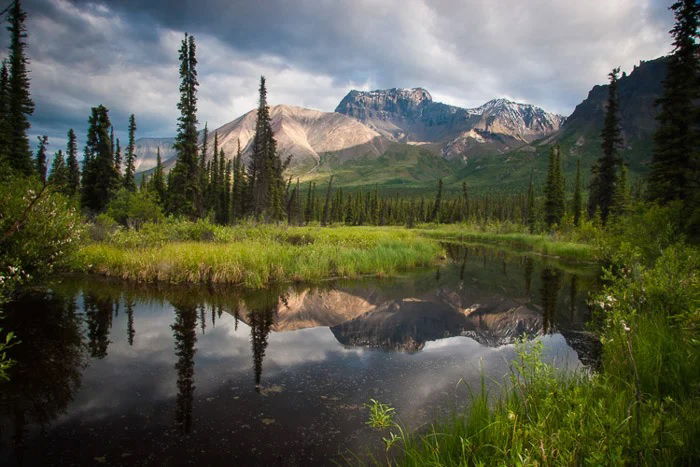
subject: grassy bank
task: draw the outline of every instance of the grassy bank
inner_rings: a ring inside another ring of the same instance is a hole
[[[337,277],[352,278],[369,274],[381,276],[391,275],[403,270],[431,264],[444,254],[437,243],[414,232],[399,228],[359,227],[337,227],[333,228],[256,226],[220,227],[204,223],[179,223],[149,226],[139,231],[118,231],[106,236],[102,241],[87,244],[75,255],[72,265],[73,270],[140,281],[231,283],[255,288],[278,282],[299,281],[317,281]]]
[[[521,346],[509,384],[500,397],[477,392],[467,411],[437,422],[428,430],[414,435],[395,425],[384,433],[388,462],[403,465],[694,465],[700,462],[700,420],[697,416],[700,403],[700,250],[681,243],[665,247],[656,258],[644,257],[641,249],[616,243],[621,261],[612,265],[607,274],[605,289],[593,299],[597,315],[595,323],[603,345],[601,369],[598,373],[563,374],[540,360],[540,346]]]
[[[521,231],[505,232],[497,232],[480,230],[473,226],[457,224],[438,226],[427,225],[417,229],[420,234],[426,237],[442,241],[449,241],[490,245],[523,251],[531,251],[539,254],[553,256],[575,261],[595,261],[597,257],[597,248],[591,244],[571,241],[557,236],[538,234],[529,234]]]

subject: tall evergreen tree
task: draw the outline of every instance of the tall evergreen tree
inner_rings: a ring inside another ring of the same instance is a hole
[[[31,127],[28,118],[34,111],[34,104],[30,96],[30,83],[28,69],[28,59],[25,52],[27,35],[25,26],[26,14],[22,8],[20,0],[14,0],[9,9],[8,18],[10,35],[9,72],[7,94],[8,113],[7,118],[9,134],[7,158],[11,168],[26,175],[31,174],[34,170],[27,131]]]
[[[69,129],[67,134],[68,138],[67,147],[67,157],[66,161],[67,171],[67,189],[66,193],[70,196],[75,196],[80,190],[80,170],[77,157],[77,146],[76,137],[73,129]]]
[[[162,204],[166,201],[166,189],[163,168],[160,152],[160,148],[158,146],[157,151],[157,155],[156,164],[152,178],[151,183],[151,187],[156,194],[158,201]]]
[[[114,147],[114,162],[115,168],[117,172],[121,177],[121,170],[122,158],[120,142],[119,138],[117,138]]]
[[[81,202],[84,207],[94,212],[100,212],[105,208],[118,188],[119,177],[114,164],[114,158],[109,134],[110,122],[107,108],[101,105],[91,109],[85,152],[82,185]]]
[[[44,135],[37,138],[38,140],[37,152],[35,162],[35,169],[39,176],[41,181],[46,183],[47,173],[47,154],[46,154],[48,142],[48,137]]]
[[[463,208],[462,212],[462,216],[463,220],[467,221],[468,220],[470,215],[469,206],[469,197],[468,188],[466,182],[463,182],[462,185]]]
[[[545,221],[548,227],[559,224],[564,215],[565,211],[564,177],[561,170],[560,151],[559,146],[553,146],[550,153],[547,179],[545,187]]]
[[[173,214],[186,216],[191,219],[201,216],[202,207],[198,173],[199,167],[197,157],[198,142],[197,121],[197,99],[196,94],[198,85],[196,68],[197,62],[196,58],[194,37],[186,34],[179,51],[180,69],[180,99],[177,106],[180,112],[178,120],[178,130],[174,146],[176,151],[176,163],[170,174],[171,181],[168,185],[168,211]]]
[[[577,226],[580,224],[580,220],[582,207],[581,178],[580,167],[580,160],[578,158],[576,168],[576,174],[574,191],[573,200],[573,213],[574,225]]]
[[[132,192],[136,191],[135,174],[135,136],[136,126],[134,113],[129,116],[128,133],[128,144],[124,162],[125,162],[124,181],[124,188]]]
[[[700,4],[695,0],[681,0],[675,2],[671,7],[675,15],[676,23],[671,31],[674,49],[669,59],[666,78],[663,83],[664,89],[663,95],[657,102],[661,108],[657,116],[658,128],[655,134],[651,170],[648,181],[648,194],[651,199],[664,203],[674,200],[684,200],[689,198],[692,190],[697,190],[698,174],[700,158],[700,46],[698,28],[700,24]]]
[[[243,166],[240,140],[238,140],[237,151],[233,164],[233,175],[232,198],[232,222],[244,216],[245,210],[244,198],[246,190],[245,185],[245,170]]]
[[[199,187],[204,205],[204,211],[207,211],[208,191],[208,177],[207,164],[208,142],[208,125],[205,123],[200,153],[199,164]]]
[[[55,154],[54,158],[52,162],[51,169],[48,178],[48,182],[58,191],[67,195],[69,195],[68,190],[68,173],[62,150],[58,150]]]
[[[530,233],[534,233],[536,226],[536,219],[535,206],[534,191],[533,176],[531,172],[530,178],[527,196],[527,219],[528,229]]]
[[[262,217],[271,220],[281,220],[284,214],[283,207],[284,184],[283,171],[286,165],[282,163],[277,152],[277,144],[272,131],[267,95],[265,78],[261,76],[259,91],[259,103],[249,171],[250,206],[253,215],[258,218]]]
[[[8,161],[8,157],[10,133],[9,110],[9,77],[6,60],[3,60],[0,69],[0,165]]]
[[[602,154],[593,166],[589,197],[589,215],[593,215],[596,209],[600,210],[601,220],[605,225],[611,207],[618,178],[618,169],[622,162],[619,152],[619,148],[622,144],[622,135],[619,121],[618,82],[619,66],[609,74],[608,98],[604,123],[601,133],[602,143]]]
[[[438,187],[435,200],[429,221],[434,222],[440,223],[440,211],[441,205],[443,184],[442,179],[438,179]]]
[[[626,213],[630,204],[630,193],[628,185],[628,170],[624,164],[621,168],[618,182],[612,202],[611,211],[614,215],[620,216]]]
[[[331,175],[327,187],[322,216],[321,225],[326,226],[328,225],[330,210],[330,203],[332,191],[332,182],[334,177],[335,176]]]

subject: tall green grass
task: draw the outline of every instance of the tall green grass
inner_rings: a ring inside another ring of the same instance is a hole
[[[603,345],[602,368],[598,373],[584,372],[565,374],[542,362],[540,344],[528,349],[521,347],[509,384],[500,396],[487,394],[483,387],[471,400],[467,411],[437,422],[428,431],[412,434],[396,424],[384,438],[390,463],[405,465],[697,465],[700,461],[700,419],[697,415],[700,405],[700,251],[681,245],[666,247],[651,267],[634,261],[612,268],[606,278],[607,285],[593,301],[598,310],[597,328]]]
[[[351,278],[370,274],[380,276],[392,275],[402,270],[431,264],[444,254],[441,247],[435,242],[401,228],[348,227],[330,228],[310,227],[288,228],[264,226],[216,227],[210,232],[199,232],[203,227],[194,225],[189,231],[170,232],[161,230],[132,231],[117,235],[110,240],[84,246],[75,256],[72,264],[74,270],[139,281],[227,283],[256,288],[277,282],[300,281],[318,281],[336,277]],[[183,241],[179,239],[204,235],[209,241]]]

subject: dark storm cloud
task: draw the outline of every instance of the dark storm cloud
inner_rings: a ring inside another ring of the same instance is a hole
[[[132,0],[94,1],[34,0],[25,2],[30,14],[30,51],[32,59],[33,94],[38,105],[33,129],[59,135],[70,125],[83,132],[90,106],[103,103],[112,110],[112,119],[123,129],[129,113],[136,112],[140,135],[168,135],[174,133],[177,95],[177,49],[184,31],[197,35],[200,81],[200,120],[216,127],[254,107],[258,75],[268,74],[271,101],[332,110],[349,88],[425,87],[438,99],[459,105],[476,106],[491,98],[505,96],[543,106],[548,110],[568,114],[594,84],[603,82],[608,69],[618,65],[628,70],[641,59],[652,59],[669,51],[671,18],[664,0],[628,0],[567,2],[556,0],[504,1],[470,0],[373,0],[335,1],[324,0],[200,1]]]

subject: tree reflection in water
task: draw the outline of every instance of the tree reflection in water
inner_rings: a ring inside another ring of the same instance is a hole
[[[28,295],[4,306],[3,326],[14,331],[18,338],[18,343],[8,350],[8,357],[14,360],[16,364],[9,370],[10,383],[4,384],[0,393],[0,411],[3,421],[3,431],[13,430],[12,442],[18,464],[22,464],[26,427],[33,422],[44,427],[66,410],[80,384],[82,369],[85,364],[85,354],[75,298],[64,298],[47,292]],[[111,305],[108,313],[111,318]]]
[[[541,274],[541,297],[543,312],[543,333],[546,334],[552,332],[552,325],[557,309],[557,298],[560,286],[561,273],[559,270],[548,267],[543,267]]]
[[[177,374],[177,387],[178,391],[176,399],[176,425],[184,435],[191,431],[192,419],[193,396],[195,388],[194,381],[194,362],[195,346],[197,339],[195,330],[197,322],[197,304],[179,304],[173,303],[175,310],[175,322],[171,327],[173,331],[177,361],[175,367]]]
[[[253,356],[253,362],[255,382],[255,388],[259,393],[265,351],[267,347],[270,330],[274,322],[275,317],[280,301],[284,302],[286,297],[271,293],[260,293],[246,297],[245,304],[248,310],[248,323],[251,329],[251,341]]]
[[[109,344],[109,334],[112,323],[112,314],[115,301],[109,296],[101,295],[90,293],[85,293],[83,297],[84,307],[84,311],[87,322],[88,330],[88,345],[90,352],[90,356],[96,358],[102,358],[106,357]]]

